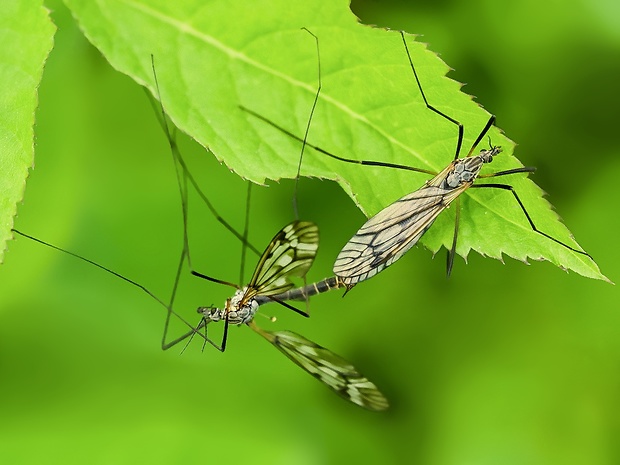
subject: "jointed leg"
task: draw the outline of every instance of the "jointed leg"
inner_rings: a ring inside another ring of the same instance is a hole
[[[450,277],[454,262],[456,251],[457,242],[458,234],[460,219],[460,198],[457,198],[455,202],[455,224],[452,245],[447,255],[447,276]]]
[[[570,250],[575,252],[592,258],[587,252],[580,250],[576,249],[561,241],[540,230],[536,227],[527,210],[518,195],[513,186],[502,184],[475,184],[470,187],[475,188],[493,188],[505,190],[510,191],[513,195],[527,219],[533,231],[544,236]]]

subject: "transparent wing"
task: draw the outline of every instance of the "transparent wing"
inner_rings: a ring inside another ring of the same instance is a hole
[[[277,295],[292,288],[296,285],[289,278],[293,276],[304,277],[312,264],[318,250],[319,238],[318,228],[314,223],[301,221],[294,221],[277,233],[261,257],[250,282],[248,288],[251,295],[245,296],[262,295],[266,296]]]
[[[359,282],[372,277],[402,257],[421,237],[430,227],[441,212],[470,185],[466,185],[455,189],[447,189],[434,185],[437,177],[420,189],[401,198],[381,211],[366,222],[341,250],[334,264],[333,271],[346,284],[351,287]]]
[[[295,333],[288,331],[269,332],[260,328],[252,323],[251,327],[268,340],[291,360],[314,377],[345,399],[369,410],[380,411],[387,409],[389,405],[387,400],[374,383],[370,381],[364,376],[349,362],[327,349]]]

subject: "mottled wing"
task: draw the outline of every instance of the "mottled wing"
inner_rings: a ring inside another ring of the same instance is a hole
[[[429,183],[418,190],[401,198],[381,211],[366,222],[341,250],[334,264],[333,271],[347,286],[351,287],[359,282],[372,277],[402,257],[422,236],[430,227],[441,212],[469,186],[464,186],[454,189],[446,189]]]
[[[279,294],[292,288],[296,285],[289,278],[293,276],[304,277],[313,262],[318,249],[319,237],[318,228],[313,222],[295,221],[286,226],[276,234],[261,257],[248,286],[248,290],[251,295],[245,295],[249,297],[256,295],[270,296]]]
[[[349,362],[327,349],[295,333],[288,331],[282,331],[272,332],[263,330],[252,323],[251,327],[268,340],[291,360],[314,377],[345,399],[369,410],[380,411],[387,409],[389,405],[387,400],[374,383],[370,381],[364,376]]]

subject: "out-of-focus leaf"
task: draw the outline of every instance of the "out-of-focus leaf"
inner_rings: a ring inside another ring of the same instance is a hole
[[[29,168],[33,166],[34,158],[34,134],[35,112],[38,100],[37,93],[45,61],[53,45],[54,27],[41,1],[25,0],[3,2],[0,18],[0,217],[0,263],[2,260],[6,242],[10,239],[17,203],[22,199]]]

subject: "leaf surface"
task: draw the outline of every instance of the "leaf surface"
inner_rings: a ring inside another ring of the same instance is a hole
[[[114,67],[155,92],[150,59],[154,57],[163,103],[175,124],[213,152],[218,159],[242,177],[257,182],[295,177],[301,144],[238,108],[241,104],[300,136],[304,133],[317,85],[317,59],[314,39],[300,28],[306,27],[319,37],[323,88],[308,137],[312,143],[342,157],[398,163],[439,171],[453,159],[457,140],[457,127],[425,107],[409,66],[399,32],[361,25],[350,11],[347,0],[292,2],[277,0],[240,1],[88,0],[65,0],[86,35]],[[605,279],[592,259],[573,252],[534,232],[510,192],[487,189],[467,191],[463,196],[457,253],[466,258],[470,249],[500,260],[504,254],[520,260],[547,260],[591,278]],[[341,163],[308,148],[303,162],[302,175],[336,180],[368,216],[424,184],[427,175],[380,167],[365,167]],[[462,85],[444,76],[450,68],[423,44],[408,35],[409,49],[429,102],[465,125],[463,157],[489,118],[489,114],[460,89]],[[496,179],[514,186],[539,229],[578,248],[539,188],[526,175],[518,174]],[[420,242],[433,252],[452,243],[454,211],[444,212]],[[483,173],[523,166],[513,155],[514,144],[495,127],[488,133],[493,144],[502,146],[504,151]]]
[[[38,102],[38,88],[41,80],[44,64],[53,45],[54,27],[41,1],[23,0],[4,2],[0,16],[0,94],[0,263],[2,262],[6,243],[12,236],[11,232],[18,202],[22,200],[29,169],[34,165],[34,135],[35,113]]]

